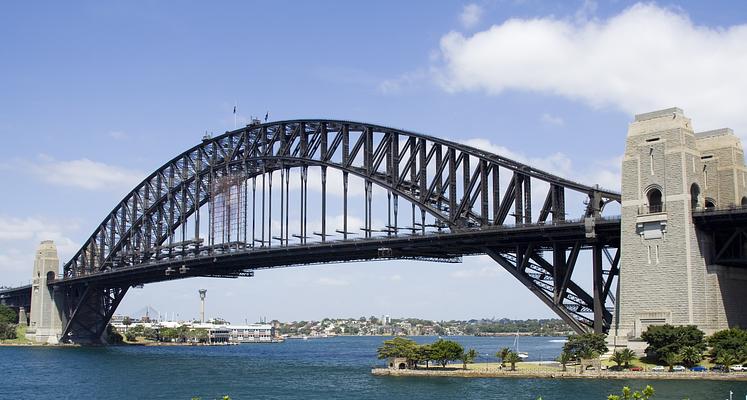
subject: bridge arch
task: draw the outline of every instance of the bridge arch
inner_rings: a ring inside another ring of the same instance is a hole
[[[551,215],[553,220],[565,220],[565,191],[570,190],[590,197],[597,196],[586,214],[599,213],[608,201],[620,201],[617,193],[583,185],[485,151],[434,137],[365,123],[331,120],[293,120],[253,125],[212,138],[206,138],[199,144],[175,157],[144,179],[105,217],[83,246],[64,267],[64,277],[75,277],[127,265],[126,259],[136,254],[146,255],[173,239],[178,228],[183,228],[188,218],[196,214],[199,226],[200,208],[210,200],[210,184],[214,179],[236,173],[245,173],[244,178],[249,179],[278,170],[313,166],[336,169],[363,179],[409,201],[452,230],[493,225],[505,225],[511,210],[516,224],[543,222]],[[551,185],[543,207],[533,220],[531,211],[531,179]],[[503,190],[500,186],[502,169],[511,175]],[[196,228],[194,237],[200,236]]]
[[[334,120],[294,120],[252,125],[212,138],[206,136],[201,143],[171,159],[136,186],[102,221],[86,242],[64,267],[63,276],[52,284],[64,287],[67,322],[63,336],[96,340],[129,287],[140,284],[196,276],[232,277],[253,275],[254,269],[320,262],[382,258],[419,258],[445,260],[472,254],[488,254],[578,331],[609,329],[611,318],[606,302],[613,298],[612,281],[618,272],[619,252],[608,251],[619,244],[619,227],[599,236],[596,230],[619,225],[600,225],[605,204],[621,201],[618,193],[581,184],[483,150],[426,135],[371,124]],[[328,240],[326,205],[328,171],[340,171],[343,189],[343,217],[342,240]],[[368,241],[349,244],[348,217],[348,187],[350,176],[363,182],[362,237]],[[595,272],[608,278],[595,279],[595,293],[590,294],[570,279],[580,250],[593,250]],[[318,170],[321,182],[321,232],[307,231],[309,171]],[[299,181],[301,224],[292,236],[288,224],[291,171]],[[372,220],[374,186],[386,192],[386,227],[379,229]],[[280,177],[280,236],[273,236],[273,175]],[[411,227],[400,227],[397,214],[399,198],[411,207]],[[576,195],[578,216],[588,221],[567,220],[567,201]],[[323,247],[309,247],[307,240],[316,234]],[[262,239],[254,238],[255,221],[262,222]],[[232,228],[227,239],[212,232]],[[269,209],[265,205],[265,183],[269,183]],[[333,257],[319,253],[335,248],[341,249]],[[431,244],[413,246],[416,236]],[[271,252],[276,248],[284,249],[282,258]],[[261,189],[261,207],[253,202]],[[251,209],[252,237],[247,235]],[[523,231],[541,235],[539,242]],[[429,237],[436,230],[450,235]],[[608,261],[609,269],[602,275],[603,261]],[[261,220],[252,211],[261,208]],[[252,206],[247,205],[251,186]]]

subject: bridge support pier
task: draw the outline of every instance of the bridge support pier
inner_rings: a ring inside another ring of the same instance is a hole
[[[62,292],[47,285],[57,278],[59,267],[59,260],[56,247],[52,241],[42,241],[37,250],[34,264],[31,293],[30,322],[26,335],[28,339],[38,342],[53,344],[58,343],[62,332],[62,319],[61,306],[63,299]]]
[[[619,305],[613,329],[614,341],[643,349],[646,344],[639,339],[649,326],[666,324],[677,325],[694,325],[709,335],[719,330],[747,324],[747,314],[744,310],[745,276],[739,265],[727,266],[709,256],[714,247],[709,237],[703,230],[709,222],[708,214],[719,209],[736,209],[744,198],[747,204],[746,167],[741,143],[730,129],[696,133],[681,109],[673,108],[639,115],[629,128],[622,170],[621,248],[622,252]],[[714,215],[712,232],[734,232],[739,225],[719,225]]]
[[[129,286],[109,288],[86,284],[72,286],[66,287],[64,303],[66,319],[65,329],[61,334],[61,340],[68,343],[85,344],[107,344],[107,327],[112,315],[128,290]]]

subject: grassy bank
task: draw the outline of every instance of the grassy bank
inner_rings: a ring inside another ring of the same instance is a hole
[[[16,339],[10,339],[0,340],[0,344],[7,345],[30,345],[35,343],[27,339],[26,338],[26,325],[18,325],[16,329]]]

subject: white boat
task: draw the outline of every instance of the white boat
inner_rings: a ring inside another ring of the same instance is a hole
[[[518,358],[525,359],[529,357],[529,356],[527,352],[521,352],[520,353],[518,343],[519,333],[518,330],[515,337],[514,346],[514,352],[520,357]]]

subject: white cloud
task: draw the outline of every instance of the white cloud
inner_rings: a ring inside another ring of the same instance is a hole
[[[606,20],[588,19],[594,3],[588,3],[574,21],[549,17],[530,19],[511,19],[470,36],[457,32],[451,32],[442,37],[440,44],[442,65],[437,68],[436,79],[446,91],[484,91],[493,95],[508,90],[543,92],[581,101],[594,107],[611,106],[631,114],[676,106],[683,107],[700,131],[729,125],[744,137],[747,132],[747,113],[743,112],[743,95],[747,87],[747,24],[721,28],[697,26],[683,13],[651,4],[637,4]]]
[[[26,170],[30,171],[32,175],[45,182],[60,186],[74,187],[89,190],[131,189],[145,177],[145,173],[90,160],[86,158],[76,160],[60,161],[42,155],[38,160],[31,162],[20,162],[27,166]]]
[[[540,118],[541,122],[547,125],[556,126],[560,126],[564,125],[564,121],[562,117],[557,116],[547,113],[543,113]]]
[[[470,146],[493,153],[510,159],[545,171],[561,177],[568,177],[573,175],[572,161],[569,157],[562,153],[558,152],[542,157],[530,157],[522,153],[515,152],[503,146],[497,145],[486,139],[478,138],[473,138],[463,142]]]
[[[422,81],[429,77],[429,73],[422,69],[419,69],[412,72],[405,73],[394,79],[387,79],[381,82],[378,86],[379,92],[383,94],[393,94],[398,93],[408,88],[415,86]]]
[[[36,248],[42,240],[53,240],[57,248],[61,264],[67,260],[79,249],[80,244],[69,238],[70,234],[76,231],[80,228],[78,221],[65,221],[55,220],[39,217],[28,217],[20,218],[0,215],[0,269],[5,274],[0,284],[12,284],[16,282],[25,282],[31,275]]]
[[[478,5],[473,3],[474,4],[469,4],[464,7],[460,16],[460,21],[463,26],[468,29],[473,27],[479,23],[483,13],[483,9]]]

